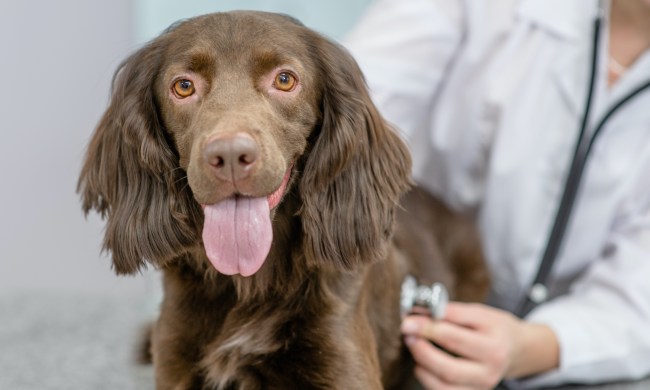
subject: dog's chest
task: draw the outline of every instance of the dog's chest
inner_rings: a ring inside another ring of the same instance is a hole
[[[334,371],[330,367],[336,360],[337,350],[330,335],[322,332],[318,327],[314,328],[314,324],[299,315],[287,318],[280,318],[274,315],[266,316],[262,314],[239,324],[229,324],[227,319],[222,332],[213,343],[206,348],[200,365],[205,368],[206,378],[205,382],[220,388],[256,388],[282,389],[291,388],[326,388],[334,379],[327,374]]]

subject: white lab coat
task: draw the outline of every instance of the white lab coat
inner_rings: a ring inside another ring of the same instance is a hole
[[[586,102],[594,20],[597,10],[596,0],[382,0],[372,4],[345,42],[366,75],[375,101],[385,117],[403,131],[414,153],[414,177],[457,209],[475,214],[492,274],[491,304],[510,310],[516,309],[536,274],[558,206]],[[524,388],[568,382],[586,383],[637,378],[650,374],[650,92],[643,92],[608,120],[591,153],[569,225],[550,280],[551,300],[535,309],[527,319],[549,325],[559,337],[561,353],[559,369],[519,383]],[[650,52],[646,52],[610,89],[606,83],[607,25],[605,21],[591,126],[600,119],[613,103],[650,77]]]

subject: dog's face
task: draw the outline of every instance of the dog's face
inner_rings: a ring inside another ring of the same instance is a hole
[[[221,14],[202,18],[180,26],[168,33],[169,44],[163,56],[164,60],[154,85],[162,121],[173,138],[179,157],[179,166],[187,172],[188,183],[197,202],[202,205],[205,215],[202,236],[208,257],[218,271],[227,274],[253,275],[262,266],[272,243],[272,230],[270,214],[282,198],[287,187],[295,161],[304,152],[309,134],[319,120],[317,69],[310,56],[300,55],[309,51],[305,41],[296,37],[302,27],[281,16],[270,16]],[[277,29],[278,22],[285,26]]]
[[[166,38],[170,42],[165,51],[163,63],[155,83],[155,90],[163,123],[173,138],[179,155],[179,164],[187,173],[189,184],[198,203],[210,206],[232,196],[267,197],[279,190],[293,163],[304,152],[309,134],[320,119],[318,72],[312,58],[301,54],[309,52],[309,47],[298,36],[302,28],[283,16],[263,17],[253,14],[217,14],[184,24],[169,32]],[[274,198],[271,205],[276,206],[278,200]]]
[[[206,15],[178,24],[126,60],[117,73],[111,103],[91,141],[79,184],[86,211],[94,207],[108,218],[105,247],[112,252],[117,272],[135,272],[146,259],[161,267],[196,245],[203,245],[210,262],[220,273],[252,275],[263,265],[272,243],[272,216],[289,188],[296,186],[301,202],[302,249],[314,263],[335,263],[347,268],[382,256],[385,239],[390,235],[395,203],[408,185],[410,162],[405,146],[379,116],[369,98],[357,65],[343,49],[286,16],[259,12],[235,12]]]

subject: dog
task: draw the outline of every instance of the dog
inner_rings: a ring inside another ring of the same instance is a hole
[[[95,209],[106,221],[103,249],[110,252],[116,274],[135,274],[148,264],[162,271],[164,294],[159,318],[153,327],[151,347],[157,389],[361,389],[400,388],[413,365],[400,336],[399,288],[406,274],[415,274],[421,283],[445,282],[455,300],[482,300],[489,282],[476,232],[467,219],[456,214],[410,181],[410,153],[398,133],[383,120],[372,102],[357,64],[345,49],[286,15],[249,11],[203,15],[176,24],[125,60],[115,75],[110,103],[90,140],[77,187],[85,213]]]

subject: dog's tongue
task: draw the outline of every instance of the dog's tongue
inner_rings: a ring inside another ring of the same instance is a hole
[[[202,236],[207,255],[210,261],[219,272],[227,275],[240,274],[244,276],[250,276],[259,270],[267,256],[271,247],[272,237],[269,203],[266,197],[253,198],[237,196],[223,200],[216,204],[204,206],[205,219]]]

